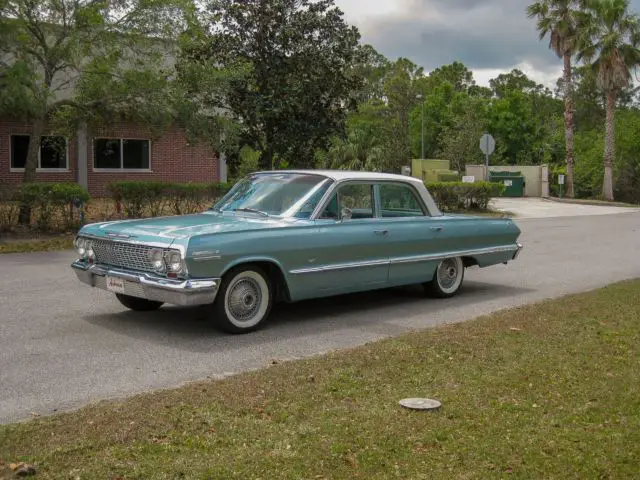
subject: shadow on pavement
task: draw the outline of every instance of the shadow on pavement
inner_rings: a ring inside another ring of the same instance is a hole
[[[468,282],[456,297],[448,299],[433,299],[425,296],[420,286],[389,289],[306,301],[290,304],[275,304],[269,320],[263,329],[246,335],[230,335],[217,331],[207,317],[207,307],[186,308],[166,306],[155,312],[134,312],[126,310],[111,314],[85,315],[84,320],[92,325],[134,338],[187,351],[216,353],[251,347],[280,340],[288,341],[321,333],[336,332],[358,329],[374,334],[386,335],[401,334],[409,329],[401,324],[403,318],[419,315],[429,317],[449,308],[457,308],[483,301],[488,297],[494,301],[498,298],[511,297],[528,293],[531,289],[490,283]],[[123,307],[114,300],[114,309]]]

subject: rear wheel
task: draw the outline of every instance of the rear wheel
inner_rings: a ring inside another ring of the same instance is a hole
[[[271,309],[273,301],[273,294],[270,280],[263,270],[256,266],[248,265],[233,269],[224,276],[217,296],[213,306],[213,321],[218,328],[228,333],[239,334],[252,332],[263,326]]]
[[[130,296],[122,294],[116,294],[116,298],[119,300],[122,305],[134,311],[153,311],[159,309],[163,304],[163,302],[153,301],[141,298],[135,297]]]
[[[457,257],[444,259],[439,263],[433,278],[430,282],[424,283],[425,292],[431,296],[441,298],[446,298],[451,297],[457,294],[462,284],[464,277],[464,264],[462,258]]]

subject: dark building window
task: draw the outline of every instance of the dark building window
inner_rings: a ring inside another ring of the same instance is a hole
[[[94,140],[94,168],[99,169],[133,169],[146,170],[150,168],[150,140],[129,139],[98,138]]]
[[[58,136],[42,136],[40,140],[40,148],[37,167],[39,169],[68,169],[67,161],[68,157],[67,152],[67,141],[64,137]],[[31,136],[27,135],[11,135],[11,168],[17,169],[21,169],[25,168]]]

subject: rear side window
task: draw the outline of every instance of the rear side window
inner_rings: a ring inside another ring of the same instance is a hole
[[[427,216],[421,203],[414,190],[410,186],[399,184],[382,184],[379,186],[381,210],[381,217],[386,218],[408,217]]]

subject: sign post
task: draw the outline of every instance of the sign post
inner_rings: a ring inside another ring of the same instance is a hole
[[[495,140],[493,136],[487,133],[486,133],[481,136],[480,141],[480,150],[484,153],[487,170],[487,177],[488,175],[489,159],[490,155],[494,153],[495,149]]]
[[[563,196],[563,186],[565,182],[565,175],[561,174],[559,174],[558,177],[558,183],[560,187],[560,198],[564,197]]]

